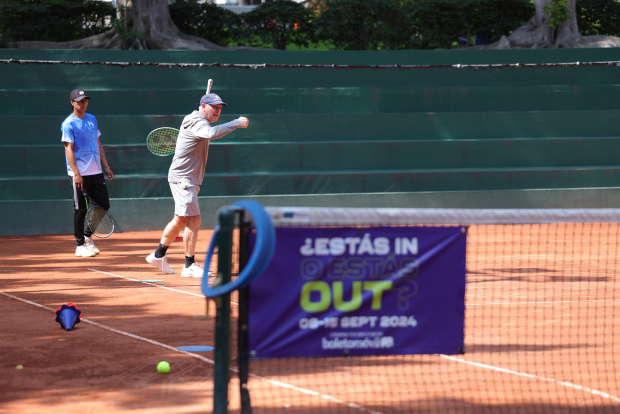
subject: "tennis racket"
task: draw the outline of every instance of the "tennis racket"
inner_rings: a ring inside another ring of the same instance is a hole
[[[87,207],[87,212],[85,220],[85,224],[91,231],[94,235],[100,238],[107,238],[114,232],[114,223],[111,217],[107,211],[92,201],[86,192],[83,193],[86,199]]]
[[[154,154],[160,156],[165,156],[174,154],[176,147],[176,143],[179,132],[179,130],[172,128],[165,127],[153,130],[147,137],[147,148]]]
[[[206,94],[209,94],[210,93],[213,82],[212,78],[211,80],[210,78],[208,81],[208,86],[206,92]]]

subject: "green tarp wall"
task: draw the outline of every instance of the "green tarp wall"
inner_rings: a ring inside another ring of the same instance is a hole
[[[254,198],[268,205],[503,208],[510,207],[615,207],[620,176],[620,87],[617,82],[620,67],[577,67],[478,69],[441,68],[417,70],[382,69],[258,68],[174,68],[0,63],[0,212],[5,219],[0,234],[71,233],[71,191],[60,140],[60,124],[69,113],[68,92],[77,87],[86,89],[92,98],[88,112],[97,116],[107,156],[117,178],[108,186],[114,202],[111,210],[122,230],[160,229],[173,213],[166,177],[171,157],[156,157],[145,150],[147,132],[164,125],[178,128],[183,117],[195,108],[209,78],[214,79],[214,89],[228,104],[221,119],[222,123],[242,115],[250,118],[250,126],[212,143],[205,180],[200,193],[205,226],[211,226],[216,207],[240,198]],[[490,51],[315,52],[240,51],[231,52],[6,50],[0,50],[0,59],[107,62],[223,63],[252,64],[420,65],[587,62],[620,60],[620,49],[590,49]],[[66,211],[66,218],[44,226],[40,223],[53,210]]]

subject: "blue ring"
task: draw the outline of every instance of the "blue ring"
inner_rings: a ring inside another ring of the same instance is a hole
[[[251,214],[256,225],[256,242],[251,256],[246,266],[235,281],[214,288],[209,286],[208,277],[202,277],[202,293],[207,297],[211,298],[227,294],[235,290],[245,288],[253,281],[262,274],[269,264],[274,254],[276,241],[275,229],[269,216],[261,204],[252,200],[241,200],[234,203],[232,206],[243,208]],[[216,225],[209,247],[207,251],[207,255],[203,269],[207,273],[209,268],[217,241],[217,235],[220,229],[220,225]]]

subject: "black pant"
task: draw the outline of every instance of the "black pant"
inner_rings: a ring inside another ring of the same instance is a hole
[[[85,229],[85,219],[87,211],[87,205],[86,200],[82,192],[77,188],[73,177],[70,177],[73,189],[74,213],[74,233],[78,247],[85,243],[85,237],[91,237],[92,233],[88,227]],[[83,176],[83,189],[95,203],[106,210],[109,210],[110,206],[109,197],[106,182],[102,173],[95,175]]]

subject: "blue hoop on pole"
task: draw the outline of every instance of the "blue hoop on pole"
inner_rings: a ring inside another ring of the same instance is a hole
[[[256,242],[251,256],[247,264],[236,280],[222,286],[214,287],[209,286],[207,277],[202,277],[202,292],[205,296],[210,298],[220,296],[232,292],[233,290],[242,289],[246,287],[259,276],[260,276],[269,264],[274,254],[276,240],[275,229],[269,216],[261,204],[252,200],[241,200],[232,204],[233,207],[239,207],[244,209],[251,214],[256,225]],[[207,272],[209,268],[217,241],[217,235],[221,226],[217,225],[214,230],[212,238],[208,249],[204,267],[204,271]]]

